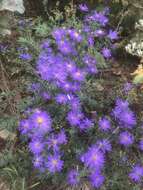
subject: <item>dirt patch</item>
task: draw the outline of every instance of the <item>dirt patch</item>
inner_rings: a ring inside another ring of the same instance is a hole
[[[0,179],[0,190],[10,190],[10,188],[8,184],[1,178]]]

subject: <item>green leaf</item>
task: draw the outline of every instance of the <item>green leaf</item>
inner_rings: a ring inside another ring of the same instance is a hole
[[[0,16],[0,35],[6,35],[9,34],[7,35],[11,34],[11,31],[9,29],[9,20],[10,20],[8,15],[3,15],[5,16]]]
[[[133,82],[134,84],[138,84],[143,83],[143,75],[138,75],[134,78]]]
[[[47,37],[48,36],[50,31],[48,25],[45,23],[41,23],[43,24],[40,24],[35,27],[36,33],[37,35],[43,37]]]
[[[107,68],[107,63],[106,63],[104,58],[101,53],[100,53],[96,51],[95,53],[95,57],[98,63],[98,66],[101,68]]]
[[[1,27],[8,28],[9,26],[9,19],[8,15],[3,15],[5,16],[0,16],[0,27],[3,26]]]

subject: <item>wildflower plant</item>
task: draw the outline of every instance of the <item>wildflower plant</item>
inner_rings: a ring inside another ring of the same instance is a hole
[[[36,52],[37,59],[33,65],[35,77],[37,82],[32,84],[28,90],[34,94],[31,105],[24,112],[24,116],[20,122],[19,126],[19,130],[23,138],[28,144],[28,149],[30,152],[33,166],[40,175],[53,180],[58,178],[60,180],[66,180],[69,185],[75,186],[79,184],[84,180],[88,180],[93,187],[98,189],[106,184],[109,185],[106,181],[113,171],[109,174],[109,167],[114,152],[119,155],[114,157],[124,158],[120,150],[126,150],[131,149],[135,141],[135,137],[132,132],[137,124],[137,117],[131,109],[128,101],[118,98],[115,102],[114,108],[105,115],[100,113],[94,119],[84,103],[84,99],[81,95],[85,85],[92,80],[95,81],[99,76],[100,71],[105,67],[107,67],[112,57],[112,52],[113,44],[118,38],[118,33],[110,28],[109,19],[109,8],[89,11],[89,9],[84,3],[78,7],[79,15],[79,19],[75,14],[70,18],[63,19],[60,14],[59,19],[51,17],[49,19],[49,27],[46,29],[47,33],[44,37],[44,39],[39,37],[39,46]],[[134,166],[134,168],[127,166],[128,172],[126,174],[127,178],[133,182],[140,182],[142,177],[142,165]],[[27,52],[22,54],[18,57],[24,62],[33,60],[33,56]],[[138,145],[142,150],[142,141]]]

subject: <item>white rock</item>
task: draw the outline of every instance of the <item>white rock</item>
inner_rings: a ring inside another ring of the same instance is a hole
[[[23,14],[25,10],[23,3],[23,0],[2,0],[2,3],[0,3],[0,11],[7,10],[14,12],[15,12],[15,11],[20,13]]]

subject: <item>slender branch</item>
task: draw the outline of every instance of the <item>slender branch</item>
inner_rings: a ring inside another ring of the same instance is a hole
[[[3,65],[0,59],[0,64],[2,75],[2,79],[5,91],[8,92],[10,92],[10,90],[6,81],[7,81],[5,76],[5,72],[7,74],[4,67],[3,66]],[[8,102],[13,113],[16,113],[15,106],[14,108],[13,103],[11,103],[11,99],[9,98],[8,97]]]
[[[125,16],[128,12],[128,10],[126,13],[125,9],[126,11],[126,7],[124,7],[122,11],[120,19],[116,28],[116,31],[118,31],[120,26],[122,23]]]

